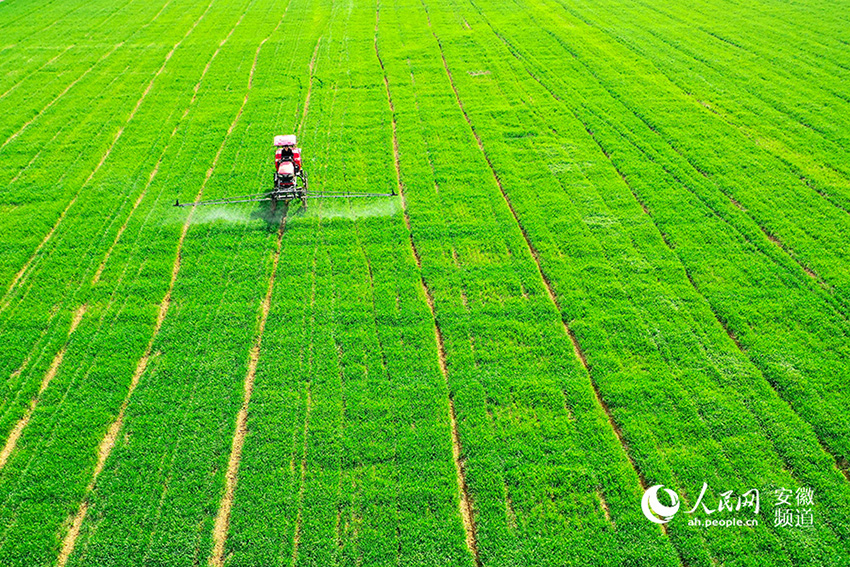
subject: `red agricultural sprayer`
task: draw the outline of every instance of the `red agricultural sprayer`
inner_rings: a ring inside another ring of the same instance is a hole
[[[301,200],[302,208],[306,209],[307,199],[318,198],[379,197],[395,196],[396,192],[386,193],[326,192],[309,192],[307,175],[302,166],[301,148],[297,147],[296,135],[280,135],[274,137],[274,168],[273,187],[271,191],[262,193],[189,203],[180,203],[178,199],[173,206],[180,207],[271,201],[272,212],[276,209],[277,203],[281,202],[287,205],[294,200]]]

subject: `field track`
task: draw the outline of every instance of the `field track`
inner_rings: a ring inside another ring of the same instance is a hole
[[[603,565],[615,566],[850,565],[850,261],[850,51],[845,3],[710,0],[703,4],[654,0],[120,0],[1,0],[0,5],[0,380],[0,566],[113,566],[427,565],[500,566]],[[266,202],[180,210],[171,204],[268,191],[274,134],[298,134],[312,189],[398,193],[398,197],[312,201],[271,210]],[[723,491],[762,490],[758,526],[708,530],[687,522],[704,482],[714,505]],[[814,490],[813,524],[802,528],[776,525],[772,493],[778,488]],[[677,491],[683,510],[668,524],[653,524],[640,512],[643,492],[657,484]]]

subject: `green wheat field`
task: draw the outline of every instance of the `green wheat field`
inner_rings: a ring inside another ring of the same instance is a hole
[[[850,3],[807,0],[125,0],[0,0],[0,566],[60,566],[698,567],[850,566]],[[269,201],[179,208],[175,204],[271,191],[275,135],[297,134],[312,191],[396,194],[388,197],[314,199],[271,207]]]

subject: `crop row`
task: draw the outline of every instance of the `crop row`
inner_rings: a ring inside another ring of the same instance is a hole
[[[579,26],[590,42],[607,44],[618,66],[589,62],[588,71],[670,145],[694,168],[704,175],[795,258],[829,286],[848,313],[847,242],[850,231],[847,184],[846,119],[848,102],[833,73],[814,74],[800,63],[784,60],[786,66],[795,68],[794,78],[785,77],[764,56],[744,52],[706,33],[696,34],[676,27],[666,30],[670,37],[683,38],[675,53],[657,37],[642,49],[642,57],[611,43],[610,36],[584,25],[582,13],[569,13],[559,3],[549,6],[543,3],[543,11],[566,23]],[[684,56],[688,69],[685,79],[679,75],[670,81],[663,72],[647,69],[646,61],[680,61]],[[655,13],[629,19],[630,26],[645,27],[667,17]],[[685,93],[698,92],[702,100],[722,110],[720,116],[707,110]],[[722,85],[722,99],[715,90],[698,86],[705,81]],[[807,166],[817,180],[812,183],[794,161]],[[747,126],[743,131],[723,120],[727,115]],[[586,48],[578,43],[570,48],[584,60]],[[624,72],[641,77],[623,84],[621,78]],[[790,137],[794,152],[780,150]],[[793,155],[802,151],[806,158],[801,163]],[[650,89],[656,96],[648,99],[645,93]],[[824,185],[831,176],[839,182]],[[835,196],[825,200],[821,194],[826,192]]]
[[[240,12],[224,10],[209,13],[211,23],[220,27],[219,34],[199,35],[201,41],[175,54],[169,63],[184,71],[186,80],[161,90],[154,88],[136,116],[145,127],[134,133],[129,127],[121,138],[128,144],[127,151],[117,147],[111,156],[117,172],[139,160],[134,149],[150,141],[151,123],[165,128],[160,144],[151,150],[150,160],[140,176],[139,191],[160,156],[170,174],[152,187],[148,199],[139,206],[97,287],[78,290],[76,299],[90,304],[89,314],[75,334],[59,373],[39,404],[12,458],[4,470],[4,513],[15,522],[3,522],[6,534],[1,552],[9,564],[50,562],[63,536],[59,529],[76,508],[91,477],[98,443],[117,412],[131,375],[148,340],[170,277],[182,220],[173,219],[173,209],[167,208],[177,182],[198,191],[232,116],[221,123],[222,111],[239,109],[243,94],[236,92],[229,97],[235,106],[228,106],[221,94],[230,85],[243,90],[252,61],[243,62],[243,45],[257,45],[261,29],[241,28],[248,30],[224,62],[218,61],[225,73],[211,72],[199,92],[198,101],[192,105],[192,87],[219,43],[239,19]],[[68,278],[69,284],[87,283],[119,227],[113,216],[117,210],[130,208],[123,186],[104,184],[99,191],[80,200],[81,217],[70,217],[81,224],[69,227],[73,236],[84,222],[101,221],[102,239],[85,237],[90,256],[80,261],[79,241],[60,240],[52,257],[53,278]],[[178,142],[165,147],[169,132],[179,125]],[[253,17],[261,21],[268,13],[259,10]],[[99,319],[106,323],[104,332],[98,332]],[[44,506],[32,506],[34,494]],[[102,171],[110,172],[111,160]],[[211,191],[222,191],[218,184]],[[66,259],[77,257],[76,264]],[[187,29],[177,29],[182,36]]]
[[[114,3],[96,2],[64,6],[48,5],[28,5],[21,3],[3,5],[3,22],[0,27],[4,42],[3,48],[9,52],[0,65],[0,100],[19,88],[32,84],[35,75],[53,73],[73,79],[69,72],[73,70],[67,59],[73,59],[75,48],[101,48],[101,53],[105,53],[114,45],[111,41],[115,32],[110,30],[110,26],[121,27],[130,32],[137,31],[137,26],[127,26],[134,18],[137,23],[150,21],[165,4],[150,4],[127,2],[119,6]]]
[[[592,383],[577,357],[543,281],[533,255],[465,119],[430,26],[437,15],[414,4],[392,4],[382,8],[381,44],[396,112],[402,175],[408,201],[413,238],[422,259],[423,275],[433,294],[438,322],[444,338],[449,386],[456,410],[465,471],[475,514],[478,549],[482,562],[536,564],[556,559],[569,563],[585,561],[617,563],[642,560],[655,564],[676,563],[675,554],[659,530],[638,521],[632,504],[641,487],[594,393]],[[605,549],[604,558],[594,550]]]
[[[843,502],[847,495],[840,476],[805,424],[789,410],[727,336],[702,297],[692,288],[686,273],[615,170],[611,168],[588,128],[570,112],[573,105],[592,104],[597,93],[580,91],[584,98],[553,95],[539,84],[512,52],[537,41],[536,50],[560,43],[529,29],[518,14],[536,13],[526,4],[522,10],[458,3],[448,10],[442,3],[431,9],[431,18],[465,107],[534,246],[584,350],[593,375],[623,432],[637,464],[650,483],[676,484],[687,495],[689,486],[760,483],[815,483],[826,493],[830,518],[816,540],[832,552],[841,550]],[[670,531],[686,561],[696,563],[741,553],[753,545],[788,545],[789,534],[777,533],[767,521],[749,537],[723,537],[708,539],[678,526]],[[593,76],[573,75],[557,65],[556,60],[572,66],[574,57],[546,59],[550,73],[562,77],[558,84],[580,77],[584,88],[594,87]],[[794,562],[807,555],[808,542],[787,552]],[[751,448],[743,454],[734,448],[745,439]],[[585,38],[584,49],[605,49]],[[784,473],[784,462],[796,471],[797,479]],[[492,29],[479,10],[495,20]],[[543,73],[546,67],[536,65],[531,71]],[[521,163],[522,177],[512,174]]]
[[[840,462],[846,459],[847,429],[835,418],[846,401],[835,383],[847,364],[846,338],[849,330],[841,306],[807,277],[701,174],[682,163],[668,145],[601,84],[594,87],[593,76],[578,66],[583,90],[593,93],[592,103],[569,105],[569,112],[579,118],[628,183],[686,269],[695,286],[707,298],[721,322],[744,348],[767,378],[812,426]],[[563,101],[575,100],[580,90],[547,70],[539,61],[556,56],[562,47],[552,40],[548,51],[538,50],[539,60],[517,43],[509,43],[532,75]],[[783,351],[776,350],[776,344],[783,344]]]

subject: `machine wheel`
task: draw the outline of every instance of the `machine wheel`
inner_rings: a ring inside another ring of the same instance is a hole
[[[274,215],[276,211],[277,205],[277,200],[273,198],[271,201],[271,211],[272,215]]]

